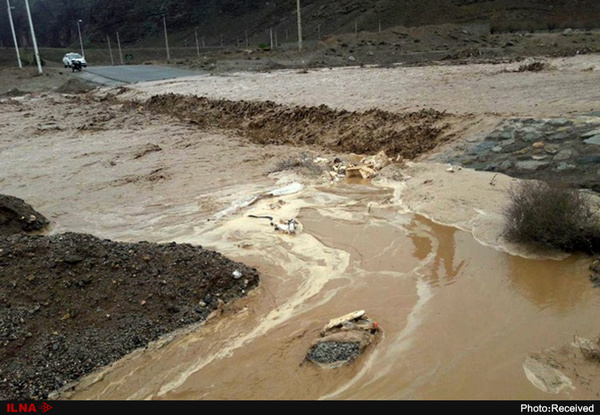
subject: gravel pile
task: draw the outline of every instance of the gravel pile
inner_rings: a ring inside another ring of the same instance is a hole
[[[347,362],[356,359],[361,353],[362,349],[359,342],[321,342],[311,347],[307,354],[307,358],[314,362],[322,364],[334,364],[338,362]]]
[[[88,234],[67,233],[49,236],[18,234],[0,237],[0,400],[46,400],[51,393],[62,388],[173,331],[205,320],[219,305],[243,296],[260,282],[257,270],[231,260],[216,252],[187,244],[122,243],[98,238]]]

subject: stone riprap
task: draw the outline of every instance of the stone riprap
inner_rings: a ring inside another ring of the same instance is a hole
[[[499,123],[494,130],[481,136],[471,138],[462,143],[431,157],[436,161],[442,162],[482,171],[493,171],[519,178],[545,180],[551,182],[561,182],[600,192],[600,111],[561,118],[508,118]]]

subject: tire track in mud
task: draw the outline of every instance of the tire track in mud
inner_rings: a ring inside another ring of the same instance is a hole
[[[456,116],[430,109],[423,109],[417,112],[397,113],[377,109],[373,109],[362,112],[333,109],[324,105],[318,106],[288,106],[271,102],[234,101],[169,93],[152,96],[140,106],[146,110],[164,113],[200,126],[235,130],[243,136],[258,144],[310,146],[331,150],[364,154],[375,153],[383,151],[390,156],[406,159],[413,159],[452,139],[454,135],[450,131],[450,120]]]

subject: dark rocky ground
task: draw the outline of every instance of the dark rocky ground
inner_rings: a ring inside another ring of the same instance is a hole
[[[221,304],[240,297],[259,284],[258,271],[231,260],[216,252],[186,244],[124,243],[100,239],[88,234],[71,233],[48,235],[26,233],[32,230],[41,231],[47,220],[22,200],[0,195],[0,400],[29,400],[48,399],[49,394],[149,343],[180,328],[204,321]]]

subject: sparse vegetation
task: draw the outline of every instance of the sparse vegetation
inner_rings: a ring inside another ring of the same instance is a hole
[[[296,156],[285,159],[278,162],[272,172],[277,172],[291,170],[297,171],[297,172],[311,176],[320,176],[323,172],[323,168],[318,164],[314,161],[313,156],[308,153],[304,152]]]
[[[600,339],[595,339],[592,341],[582,341],[575,338],[574,341],[575,344],[579,344],[579,348],[584,358],[588,360],[597,364],[600,364]]]
[[[524,64],[520,65],[517,71],[520,72],[538,72],[543,70],[547,68],[547,63],[539,61],[535,61],[527,64]]]
[[[508,190],[509,202],[503,213],[506,220],[504,235],[509,241],[536,245],[568,252],[584,252],[590,254],[600,252],[600,218],[594,209],[591,199],[587,194],[580,191],[563,185],[530,180],[521,182]]]

